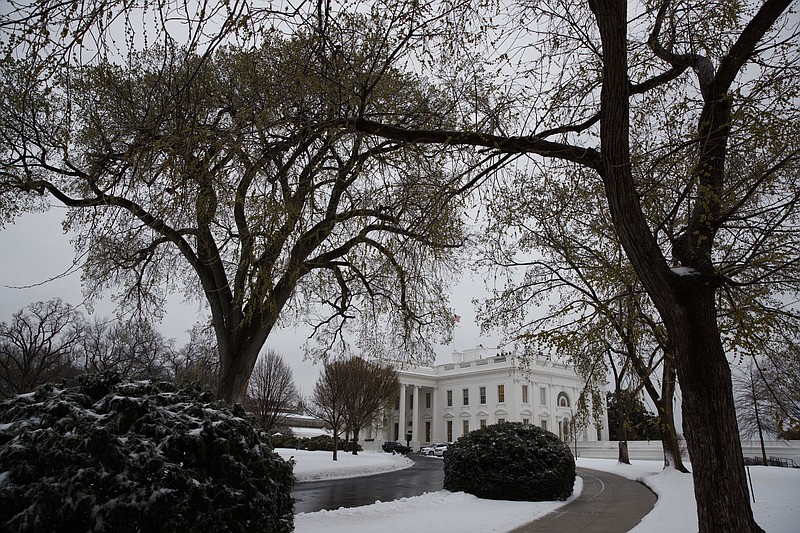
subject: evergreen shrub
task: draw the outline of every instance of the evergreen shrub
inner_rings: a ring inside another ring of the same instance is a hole
[[[305,444],[305,449],[309,451],[333,451],[334,445],[333,438],[328,435],[320,435],[309,439]],[[346,442],[340,438],[338,441],[338,451],[353,451],[353,441]],[[362,445],[357,445],[357,451],[363,451]]]
[[[230,409],[208,393],[193,387],[180,388],[169,383],[149,382],[124,383],[117,375],[103,374],[86,377],[78,386],[64,389],[45,384],[35,392],[0,402],[0,531],[104,531],[123,532],[146,531],[174,532],[195,531],[243,532],[260,531],[285,532],[293,531],[292,463],[284,461],[271,448],[266,434],[258,430],[240,405]]]
[[[572,494],[575,478],[575,463],[568,445],[560,441],[557,436],[538,427],[516,423],[502,423],[470,432],[457,440],[444,455],[444,489],[455,492],[463,491],[485,499],[524,501],[544,501],[565,500]]]

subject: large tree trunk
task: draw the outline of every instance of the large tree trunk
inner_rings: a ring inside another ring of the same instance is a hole
[[[690,276],[682,280],[670,270],[644,216],[631,171],[627,42],[627,5],[625,0],[590,0],[589,4],[596,18],[603,48],[603,77],[600,132],[602,161],[598,171],[602,177],[610,210],[619,239],[632,265],[658,310],[665,324],[683,394],[683,420],[692,465],[700,533],[731,531],[742,533],[763,531],[754,521],[748,496],[743,460],[734,408],[729,366],[720,340],[714,304],[715,284],[706,276]]]
[[[729,363],[720,340],[714,304],[714,289],[708,285],[689,282],[678,294],[687,320],[679,322],[671,319],[666,325],[673,343],[677,370],[683,395],[683,422],[692,466],[700,532],[734,531],[739,532],[764,531],[755,523],[750,505],[740,438],[736,420]]]
[[[236,335],[224,330],[221,335],[217,329],[217,339],[220,356],[220,365],[217,390],[217,397],[230,405],[242,403],[245,397],[250,378],[262,347],[267,337],[269,329],[264,328],[256,328],[256,333],[245,338],[244,342],[236,342]]]

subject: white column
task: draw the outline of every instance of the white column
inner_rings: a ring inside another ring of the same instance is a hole
[[[443,433],[442,423],[443,425],[442,417],[439,406],[439,391],[435,386],[431,393],[432,395],[432,432],[431,436],[432,442],[443,442],[442,432]]]
[[[398,440],[405,443],[406,419],[406,385],[401,383],[400,388],[399,418],[399,431]]]
[[[419,432],[419,421],[420,417],[419,415],[421,411],[420,406],[419,391],[420,387],[415,385],[413,388],[413,401],[412,424],[412,441],[417,442],[416,447],[419,447],[421,440]]]

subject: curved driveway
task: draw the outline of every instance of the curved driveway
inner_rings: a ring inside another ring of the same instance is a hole
[[[578,467],[577,472],[583,480],[583,489],[581,495],[573,501],[544,517],[516,529],[514,533],[563,532],[621,533],[632,529],[654,507],[656,496],[644,485],[610,473]],[[312,512],[373,504],[377,501],[390,501],[405,497],[417,496],[427,492],[442,490],[443,482],[443,463],[441,459],[410,455],[415,462],[412,467],[398,471],[356,478],[298,483],[293,490],[296,513]]]
[[[644,516],[651,511],[656,501],[656,496],[651,490],[642,484],[614,474],[585,468],[577,468],[577,472],[583,480],[583,490],[575,500],[539,519],[514,530],[513,533],[565,532],[618,533],[627,532],[638,524]]]
[[[385,502],[442,490],[443,486],[443,461],[439,458],[421,456],[412,453],[409,457],[414,460],[414,466],[402,470],[354,478],[297,483],[292,491],[295,502],[295,513],[313,512],[321,510],[330,510],[342,507],[354,507],[372,504],[379,500]]]

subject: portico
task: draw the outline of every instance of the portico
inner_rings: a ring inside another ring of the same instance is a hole
[[[394,404],[380,424],[369,432],[375,439],[364,444],[378,449],[384,440],[407,442],[415,451],[425,445],[437,442],[451,442],[469,431],[488,425],[506,421],[512,421],[538,425],[566,439],[575,440],[572,421],[575,415],[575,404],[584,385],[571,368],[544,357],[534,358],[529,368],[523,371],[518,368],[513,357],[505,354],[490,355],[488,349],[480,346],[474,349],[453,353],[453,363],[399,370],[400,392]],[[590,420],[589,426],[578,428],[577,441],[609,440],[605,413],[600,421]]]

